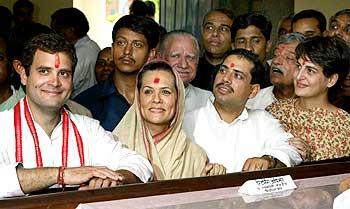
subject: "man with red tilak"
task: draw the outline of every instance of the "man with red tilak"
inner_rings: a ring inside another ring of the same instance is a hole
[[[23,51],[21,67],[22,68],[21,81],[26,90],[26,96],[12,109],[0,113],[0,131],[2,140],[0,142],[0,171],[4,177],[0,181],[0,197],[6,197],[17,196],[47,188],[52,186],[81,185],[81,189],[89,189],[114,186],[122,184],[148,181],[152,173],[152,167],[146,159],[132,151],[121,147],[121,143],[101,127],[97,121],[87,117],[71,113],[64,105],[72,91],[72,79],[75,65],[77,60],[74,49],[60,36],[53,34],[42,34],[32,39],[26,46]]]

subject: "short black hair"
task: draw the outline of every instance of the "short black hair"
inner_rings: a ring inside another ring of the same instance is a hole
[[[147,8],[147,15],[150,17],[155,15],[156,7],[154,3],[155,2],[149,1],[145,1],[144,3],[146,4]]]
[[[146,3],[141,0],[134,0],[131,4],[129,8],[129,12],[130,14],[144,17],[148,14],[148,8],[146,4]]]
[[[342,82],[345,80],[349,72],[350,66],[350,49],[344,40],[337,37],[327,37],[317,36],[307,39],[298,45],[296,49],[296,55],[297,59],[302,58],[310,60],[313,63],[321,67],[323,71],[324,76],[328,78],[334,74],[338,74],[338,80],[336,84],[329,89],[329,93],[328,95],[330,102],[335,101],[336,92],[340,90]]]
[[[27,0],[18,0],[14,3],[13,8],[13,13],[16,17],[20,11],[18,11],[22,8],[28,8],[31,13],[31,15],[34,11],[34,5],[31,1]]]
[[[230,19],[233,21],[235,17],[232,11],[224,8],[220,8],[212,10],[208,12],[207,12],[203,19],[202,25],[203,27],[209,15],[210,14],[214,12],[218,12],[224,14]]]
[[[260,29],[261,33],[265,36],[266,41],[270,40],[270,36],[272,28],[272,23],[263,15],[255,13],[247,13],[237,17],[234,21],[231,27],[231,39],[234,41],[238,30],[243,29],[245,29],[251,25],[252,25]]]
[[[225,58],[225,60],[228,56],[235,55],[236,55],[243,58],[247,60],[251,63],[253,64],[253,68],[250,70],[251,76],[252,78],[250,83],[253,84],[257,84],[261,83],[264,73],[264,67],[260,60],[258,56],[252,52],[245,49],[239,48],[238,48],[228,52]]]
[[[116,35],[118,31],[122,28],[126,28],[131,30],[134,32],[144,35],[147,41],[148,47],[149,50],[155,48],[157,45],[159,41],[160,32],[159,30],[159,26],[154,20],[150,18],[133,15],[126,15],[122,17],[115,23],[112,33],[112,39],[114,43],[116,36]]]
[[[64,8],[56,10],[51,16],[51,23],[53,23],[53,29],[56,30],[59,28],[67,28],[71,27],[74,28],[74,33],[80,38],[86,35],[89,30],[89,23],[86,17],[83,12],[76,8],[70,8],[72,7],[68,8]]]
[[[294,16],[292,19],[292,28],[295,22],[296,23],[298,20],[308,18],[315,18],[318,22],[318,27],[322,33],[326,30],[327,22],[326,17],[319,11],[311,9],[307,9],[309,10],[303,10],[296,14]]]
[[[71,59],[72,63],[72,69],[73,73],[77,62],[77,59],[74,47],[61,36],[55,33],[51,33],[47,34],[41,34],[32,38],[29,42],[28,41],[24,47],[21,58],[21,63],[25,70],[27,77],[29,74],[29,69],[33,62],[34,56],[37,50],[41,50],[50,54],[62,52],[66,54]]]

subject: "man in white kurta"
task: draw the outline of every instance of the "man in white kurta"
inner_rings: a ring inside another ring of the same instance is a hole
[[[284,132],[278,121],[269,114],[263,110],[247,110],[245,107],[246,101],[250,98],[254,97],[259,90],[259,79],[263,68],[257,56],[251,52],[244,49],[235,49],[228,54],[220,68],[214,82],[214,86],[213,90],[214,96],[208,100],[206,106],[188,113],[185,117],[183,126],[188,137],[192,138],[199,145],[207,152],[210,162],[222,164],[226,167],[228,172],[252,171],[284,166],[293,166],[301,162],[301,158],[296,149],[289,145],[287,140],[293,135]]]
[[[2,140],[0,140],[0,171],[2,175],[0,182],[0,197],[8,197],[21,195],[58,185],[64,188],[65,185],[76,185],[87,184],[84,188],[92,189],[130,183],[145,182],[149,180],[152,174],[152,167],[146,159],[132,151],[121,147],[120,142],[100,126],[98,122],[85,116],[76,115],[65,109],[64,105],[68,100],[72,91],[73,84],[72,79],[74,71],[73,67],[77,61],[74,50],[70,44],[57,34],[41,34],[29,41],[24,48],[20,64],[21,80],[26,89],[26,96],[17,103],[14,108],[0,113],[0,131]]]
[[[152,168],[147,160],[134,152],[130,150],[121,147],[121,143],[116,139],[114,139],[112,134],[101,127],[98,121],[88,117],[74,114],[69,112],[69,118],[75,123],[83,141],[84,154],[85,160],[85,166],[107,166],[110,170],[124,169],[128,170],[135,174],[142,182],[147,182],[151,175]],[[2,177],[0,180],[0,197],[13,196],[18,196],[23,195],[16,173],[16,152],[14,125],[14,109],[0,112],[0,131],[2,140],[0,142],[0,166]],[[62,120],[54,129],[51,136],[47,135],[40,125],[34,122],[38,136],[44,167],[57,167],[61,166],[62,160]],[[24,118],[23,107],[20,115],[22,115],[23,157],[23,168],[36,168],[35,151],[32,136]],[[80,162],[74,132],[71,123],[69,128],[68,157],[68,167],[80,167]],[[21,103],[24,103],[22,98]]]
[[[301,160],[299,154],[286,141],[293,136],[283,130],[277,119],[273,118],[269,113],[263,110],[251,110],[245,108],[241,114],[231,123],[227,123],[221,119],[213,104],[215,98],[211,97],[206,106],[189,113],[185,117],[183,126],[186,133],[191,138],[206,151],[210,162],[215,163],[219,163],[225,166],[228,173],[241,171],[246,160],[253,157],[260,157],[264,155],[269,155],[276,158],[289,167],[298,164]]]
[[[185,88],[185,115],[189,112],[199,108],[205,105],[208,99],[212,94],[211,92],[194,86],[189,83],[194,79],[196,75],[199,57],[200,50],[199,49],[199,44],[196,38],[190,33],[185,31],[179,30],[175,30],[166,34],[162,39],[160,43],[159,50],[161,57],[168,61],[171,66],[178,72],[184,84]]]

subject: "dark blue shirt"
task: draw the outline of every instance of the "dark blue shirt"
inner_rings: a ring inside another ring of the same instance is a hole
[[[112,131],[118,124],[129,108],[130,106],[126,99],[119,93],[115,86],[113,82],[112,77],[104,82],[96,84],[78,95],[78,96],[74,98],[75,101],[84,106],[90,110],[94,118],[100,121],[102,127],[108,131]]]

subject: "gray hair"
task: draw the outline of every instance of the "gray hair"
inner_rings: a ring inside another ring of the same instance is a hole
[[[295,41],[299,42],[299,43],[304,41],[306,38],[303,34],[295,32],[291,33],[290,33],[280,36],[280,37],[277,42],[276,46],[280,44],[287,44]]]
[[[161,38],[159,46],[159,53],[161,57],[164,57],[165,55],[168,51],[169,42],[174,38],[179,37],[188,37],[193,40],[194,44],[195,42],[196,50],[196,60],[197,64],[199,60],[200,49],[199,44],[197,39],[194,35],[189,32],[182,30],[174,30],[167,33]],[[181,44],[183,43],[178,43]]]

